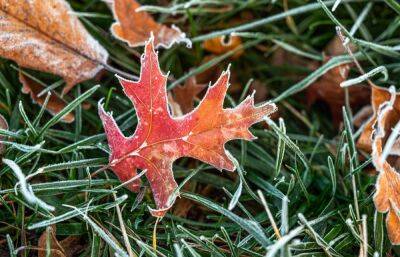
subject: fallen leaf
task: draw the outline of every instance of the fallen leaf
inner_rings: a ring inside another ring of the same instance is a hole
[[[129,97],[135,108],[139,123],[133,136],[125,137],[121,132],[111,114],[105,112],[101,103],[99,103],[99,113],[104,126],[111,152],[109,165],[121,181],[127,181],[137,174],[136,169],[146,170],[146,176],[151,186],[157,209],[150,209],[152,216],[162,217],[172,205],[176,197],[177,184],[173,176],[172,165],[175,160],[184,156],[195,158],[214,166],[218,169],[225,169],[231,171],[235,169],[231,156],[224,147],[225,142],[235,139],[242,139],[251,140],[255,138],[248,129],[251,125],[262,120],[266,116],[275,111],[275,105],[268,103],[255,108],[253,97],[248,97],[236,107],[231,109],[223,109],[224,98],[229,85],[229,71],[223,72],[217,82],[209,88],[203,99],[196,109],[184,116],[175,118],[170,115],[167,106],[166,84],[167,78],[160,70],[157,55],[154,50],[152,37],[145,46],[145,52],[141,59],[141,73],[139,82],[130,81],[120,78],[120,82],[124,89],[125,94]],[[140,180],[135,180],[127,186],[130,190],[137,191],[140,185]]]
[[[341,110],[345,103],[345,90],[340,87],[340,83],[347,80],[350,68],[350,64],[344,64],[333,68],[328,71],[315,82],[307,88],[306,99],[307,97],[307,104],[310,106],[318,101],[322,101],[328,104],[331,114],[333,120],[333,124],[338,128],[342,119],[342,114]],[[360,86],[353,86],[348,88],[349,96],[349,100],[351,107],[356,108],[364,105],[368,103],[370,98],[370,88],[362,85]]]
[[[200,92],[204,90],[207,86],[206,84],[198,84],[196,80],[196,77],[192,76],[186,80],[184,85],[182,86],[178,86],[174,88],[173,89],[174,98],[181,108],[181,109],[183,113],[184,114],[188,113],[193,110],[194,106],[194,101]]]
[[[66,257],[71,257],[80,256],[76,253],[80,253],[83,250],[85,249],[86,245],[85,241],[81,238],[83,237],[75,236],[67,236],[67,237],[60,241],[60,243],[64,250]]]
[[[170,109],[170,112],[174,118],[175,117],[182,116],[183,114],[182,109],[179,103],[175,101],[175,100],[171,93],[169,91],[167,95],[168,101],[168,105]]]
[[[351,66],[350,64],[343,64],[329,70],[317,80],[308,87],[306,91],[306,102],[309,107],[318,102],[323,102],[328,105],[333,121],[334,127],[339,127],[340,123],[342,120],[342,113],[341,109],[345,104],[345,89],[340,87],[340,83],[347,80]],[[274,52],[271,63],[275,66],[295,66],[303,69],[305,68],[313,71],[331,59],[333,57],[347,53],[346,52],[339,37],[334,37],[327,45],[324,49],[324,59],[322,63],[314,60],[307,59],[289,52],[280,47]],[[354,86],[348,88],[350,99],[349,97],[351,107],[358,108],[368,104],[369,101],[370,91],[369,87],[362,85]],[[297,72],[292,69],[288,70],[285,74],[285,77],[296,81],[304,78],[306,74]],[[350,44],[349,47],[352,51],[356,50],[355,46]]]
[[[34,69],[55,74],[63,77],[67,84],[63,92],[66,93],[76,84],[94,77],[102,68],[102,64],[106,63],[109,54],[90,35],[74,14],[68,3],[63,0],[0,0],[0,21],[2,25],[0,32],[0,56],[13,60],[23,67]]]
[[[0,114],[0,129],[7,130],[9,129],[8,123],[6,119],[5,119],[3,115]],[[6,148],[6,146],[4,144],[0,143],[0,154],[1,156],[4,152]],[[0,140],[5,140],[5,137],[4,136],[0,136]]]
[[[57,239],[55,235],[55,226],[51,226],[46,229],[42,234],[39,239],[38,244],[38,257],[46,257],[47,239],[48,237],[49,239],[51,256],[56,257],[67,257],[63,248],[60,243]]]
[[[377,120],[379,107],[384,103],[390,101],[391,95],[387,88],[384,88],[376,86],[371,86],[371,105],[373,112],[371,116],[367,120],[363,126],[363,129],[361,134],[357,141],[357,148],[365,151],[371,154],[372,150],[372,133],[374,129],[373,127]],[[393,107],[396,111],[400,112],[400,100],[396,96],[396,100]]]
[[[325,54],[329,56],[337,56],[345,54],[347,54],[347,52],[343,46],[342,40],[337,36],[335,36],[327,45],[324,50]],[[355,44],[349,43],[348,45],[349,49],[353,52],[355,52],[357,48]]]
[[[389,94],[389,99],[381,102],[378,109],[374,109],[376,122],[372,134],[372,160],[375,167],[379,174],[376,184],[376,192],[374,196],[374,201],[377,211],[384,213],[388,213],[386,219],[386,224],[388,236],[392,244],[396,245],[400,245],[400,175],[398,171],[400,167],[399,162],[400,148],[399,150],[400,142],[398,137],[395,142],[395,143],[388,152],[388,156],[384,156],[383,152],[385,147],[386,141],[392,129],[400,119],[400,111],[399,113],[400,102],[393,86],[390,91],[390,92],[386,90],[386,93],[381,95],[384,99]],[[377,100],[374,104],[378,103]]]
[[[116,21],[111,28],[112,33],[116,38],[125,42],[131,47],[143,46],[153,32],[156,49],[157,47],[169,48],[176,43],[186,43],[187,47],[191,47],[191,41],[186,37],[185,33],[181,32],[179,28],[174,25],[170,28],[165,25],[157,23],[150,14],[144,11],[140,11],[136,10],[141,6],[136,0],[114,0],[109,2],[112,7],[114,17]]]
[[[257,103],[262,102],[266,100],[269,94],[268,89],[266,84],[258,80],[254,80],[250,85],[249,91],[252,92],[254,92],[254,99],[255,103]]]
[[[364,125],[367,120],[373,115],[373,110],[372,106],[368,105],[362,108],[353,116],[353,120],[352,122],[355,127],[359,128]]]
[[[309,106],[318,101],[322,101],[328,104],[334,124],[337,128],[343,119],[341,109],[345,104],[345,89],[340,87],[340,83],[347,80],[351,66],[350,64],[343,64],[329,70],[315,82],[307,88],[307,103]],[[348,87],[349,98],[349,102],[352,108],[357,108],[368,104],[370,97],[370,90],[368,86],[362,85],[357,86]],[[334,37],[324,49],[324,53],[327,54],[324,59],[324,63],[334,56],[345,54],[346,52],[339,37]],[[357,48],[350,43],[349,48],[353,51]]]
[[[242,41],[240,37],[238,36],[233,35],[226,39],[226,36],[221,36],[209,39],[204,41],[203,46],[204,49],[214,54],[219,55],[226,53],[237,48],[238,47],[242,47]],[[237,58],[241,56],[244,52],[244,50],[243,49],[239,49],[232,57],[233,58]]]
[[[83,248],[84,250],[84,245],[82,245],[82,238],[75,236],[69,236],[64,239],[60,241],[56,238],[56,226],[52,225],[45,230],[40,237],[38,241],[38,257],[45,257],[46,255],[47,242],[47,238],[49,238],[51,257],[73,257],[77,255]]]
[[[272,55],[271,60],[271,64],[275,66],[288,66],[292,67],[295,66],[300,68],[304,68],[308,69],[312,71],[316,69],[320,66],[319,62],[314,60],[310,60],[294,54],[280,47],[280,48],[276,49]],[[285,77],[294,80],[299,80],[305,77],[304,72],[300,73],[293,69],[286,69],[285,72]],[[280,67],[280,71],[281,69],[283,67]]]
[[[19,79],[23,86],[21,90],[24,94],[29,94],[33,101],[37,103],[38,105],[43,106],[47,95],[39,96],[37,95],[44,89],[42,85],[20,72],[19,75]],[[53,115],[59,113],[66,105],[65,101],[59,97],[53,92],[50,97],[48,102],[46,106],[46,110]],[[74,121],[74,113],[67,113],[62,120],[65,122],[70,123]]]

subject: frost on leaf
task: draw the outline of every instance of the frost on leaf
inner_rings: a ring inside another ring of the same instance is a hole
[[[375,99],[374,106],[376,109],[379,101],[380,103],[379,108],[375,110],[375,114],[373,118],[375,122],[373,126],[372,137],[372,161],[379,175],[376,184],[376,192],[374,196],[374,202],[377,210],[384,213],[388,212],[386,219],[386,223],[388,236],[392,244],[400,245],[400,175],[398,172],[399,168],[400,142],[398,136],[395,135],[394,141],[390,140],[390,135],[393,128],[400,119],[400,113],[398,107],[400,103],[397,98],[393,87],[389,92],[385,89],[385,94],[379,95],[383,98]],[[390,97],[386,101],[383,99]]]
[[[120,78],[120,82],[126,95],[130,98],[135,108],[138,119],[138,125],[134,134],[128,138],[123,135],[111,115],[105,112],[101,103],[99,103],[99,114],[103,122],[111,152],[110,159],[110,166],[121,181],[126,181],[137,174],[137,169],[147,170],[146,175],[152,189],[157,209],[151,211],[152,215],[162,217],[175,200],[170,198],[177,186],[173,176],[172,165],[175,160],[183,156],[195,158],[214,166],[216,169],[234,171],[234,165],[224,147],[225,142],[235,139],[243,139],[250,140],[254,139],[248,128],[276,110],[275,105],[268,103],[255,108],[253,96],[248,97],[236,107],[231,109],[224,109],[223,104],[226,92],[229,85],[229,71],[224,72],[215,84],[211,86],[197,108],[184,116],[172,117],[168,111],[166,87],[167,77],[160,72],[157,54],[154,52],[153,41],[151,38],[145,47],[145,51],[141,61],[141,71],[140,80],[136,82]],[[141,183],[137,180],[130,183],[127,187],[133,191],[137,191]]]
[[[55,74],[63,77],[67,84],[63,93],[67,93],[75,84],[94,77],[102,68],[102,63],[106,63],[109,54],[100,45],[96,40],[91,37],[79,20],[74,14],[68,3],[64,0],[0,0],[0,22],[1,26],[0,35],[0,56],[17,62],[20,66],[38,70]]]
[[[165,25],[157,23],[150,14],[144,11],[138,11],[140,4],[135,1],[137,0],[112,0],[110,2],[116,22],[112,25],[111,30],[115,37],[127,43],[131,47],[143,46],[152,33],[154,34],[154,43],[156,47],[170,48],[174,44],[183,42],[189,47],[191,47],[191,42],[179,28],[174,25],[170,28]]]
[[[367,117],[365,124],[363,124],[363,129],[361,134],[357,142],[357,148],[358,148],[367,152],[370,153],[372,152],[372,134],[374,127],[373,127],[377,120],[379,107],[384,103],[389,101],[391,97],[391,94],[387,88],[380,87],[375,85],[371,87],[371,105],[373,113],[368,119]],[[393,105],[393,110],[392,112],[396,111],[396,112],[400,113],[400,98],[398,98],[399,94],[398,93],[396,99]]]

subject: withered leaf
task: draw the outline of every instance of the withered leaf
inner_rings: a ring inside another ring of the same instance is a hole
[[[63,91],[66,93],[76,84],[91,78],[95,76],[102,68],[102,63],[106,63],[108,57],[108,53],[99,44],[96,40],[91,37],[79,20],[73,13],[73,11],[65,0],[0,0],[0,20],[1,26],[0,35],[0,56],[13,60],[23,67],[34,69],[55,74],[63,77],[67,84]]]
[[[5,119],[3,115],[0,114],[0,129],[7,130],[8,130],[9,127],[8,124],[7,120]],[[6,148],[6,146],[4,144],[0,143],[0,154],[1,156],[4,152]],[[0,140],[4,140],[5,139],[4,136],[0,136]]]
[[[73,257],[77,255],[84,247],[82,243],[82,239],[77,236],[69,236],[64,239],[59,241],[56,236],[56,226],[54,225],[49,227],[43,232],[38,241],[38,257],[46,257],[47,239],[49,239],[51,255],[53,257]]]
[[[338,127],[342,119],[341,107],[345,105],[345,90],[340,87],[340,83],[347,80],[350,68],[350,64],[344,64],[333,68],[328,71],[318,79],[318,80],[308,87],[306,95],[307,99],[307,103],[309,106],[318,101],[322,101],[328,104],[330,110],[334,125]],[[353,107],[363,106],[369,102],[370,94],[370,88],[362,85],[360,86],[353,86],[348,88],[350,105]]]
[[[357,148],[358,148],[367,152],[370,153],[372,152],[372,133],[374,129],[373,127],[377,120],[379,108],[382,104],[389,101],[391,97],[391,93],[385,88],[377,86],[371,86],[371,105],[373,113],[366,122],[363,126],[363,130],[360,136],[357,141]],[[393,105],[392,116],[395,112],[400,114],[400,101],[397,97]]]
[[[173,91],[174,97],[176,101],[180,106],[183,113],[184,114],[188,113],[193,110],[194,106],[194,101],[199,93],[204,90],[207,86],[206,84],[198,84],[196,80],[196,77],[192,76],[186,80],[184,85],[175,87],[172,91]]]
[[[254,92],[254,99],[256,103],[262,102],[266,100],[269,94],[266,84],[265,84],[259,80],[256,80],[250,84],[249,92]]]
[[[400,166],[399,164],[400,146],[399,138],[397,137],[394,144],[388,152],[387,157],[383,154],[386,147],[388,137],[396,123],[400,121],[399,102],[393,86],[390,93],[388,90],[385,94],[379,95],[386,99],[388,92],[389,94],[389,100],[383,100],[374,114],[376,121],[372,134],[372,160],[375,167],[379,174],[376,184],[376,192],[374,196],[374,202],[377,210],[384,213],[388,212],[386,219],[386,223],[388,236],[392,244],[399,245],[400,241],[400,174],[398,173]]]
[[[21,91],[26,94],[30,94],[30,96],[34,102],[41,106],[45,103],[46,95],[38,96],[38,95],[44,88],[37,82],[20,72],[19,75],[19,79],[23,86]],[[54,93],[52,93],[46,106],[46,110],[53,115],[54,115],[61,111],[66,105],[65,101],[59,97]],[[74,113],[69,113],[62,118],[64,122],[70,123],[74,121]]]
[[[49,239],[50,246],[51,256],[56,257],[67,257],[63,248],[57,239],[55,235],[55,231],[54,230],[55,226],[51,227],[48,227],[42,234],[39,239],[38,244],[38,257],[46,257],[47,239]]]
[[[343,64],[329,70],[315,82],[307,88],[307,104],[310,106],[317,101],[322,101],[328,104],[333,120],[333,124],[338,127],[342,119],[341,107],[345,105],[345,89],[340,87],[340,83],[348,79],[348,77],[351,66],[350,64]],[[370,91],[369,87],[362,85],[361,85],[348,88],[350,106],[354,108],[366,105],[369,101]],[[334,56],[345,54],[346,52],[339,37],[334,37],[324,49],[324,53],[327,54],[324,58],[324,63]],[[352,51],[356,50],[355,46],[350,44],[349,47]]]
[[[172,116],[176,117],[184,115],[183,114],[182,109],[179,103],[176,101],[175,100],[171,93],[172,92],[168,92],[167,97],[168,101],[168,105],[170,109]]]
[[[234,139],[251,140],[255,138],[248,129],[251,125],[259,121],[276,110],[276,105],[268,103],[255,107],[253,97],[248,97],[236,107],[231,109],[223,109],[224,98],[229,85],[229,71],[223,73],[216,83],[208,89],[203,99],[196,109],[184,116],[172,118],[167,108],[166,77],[159,68],[158,57],[154,51],[152,39],[146,44],[142,61],[140,81],[135,82],[120,78],[120,82],[124,89],[125,94],[129,97],[135,107],[138,118],[138,125],[133,136],[125,137],[121,132],[111,114],[105,112],[101,103],[99,103],[99,113],[104,126],[111,152],[109,165],[121,181],[126,181],[135,176],[137,169],[147,170],[146,175],[152,189],[157,209],[150,212],[155,216],[163,217],[176,198],[174,192],[177,187],[172,170],[172,164],[176,159],[185,156],[201,160],[217,168],[233,171],[235,167],[232,161],[231,156],[224,147],[225,143]],[[129,189],[137,191],[140,185],[140,180],[135,180],[128,185]]]
[[[304,68],[306,68],[312,71],[313,70],[317,69],[320,65],[319,61],[311,60],[307,59],[300,56],[287,51],[284,49],[280,47],[280,48],[276,49],[273,54],[271,60],[272,65],[277,66],[294,66]],[[303,78],[305,74],[300,74],[294,70],[292,69],[288,69],[290,70],[285,70],[285,77],[294,80],[299,80]]]
[[[185,33],[181,32],[179,28],[174,25],[170,28],[165,25],[157,23],[150,14],[144,11],[136,11],[141,5],[135,0],[114,0],[109,2],[113,10],[114,17],[116,21],[111,28],[113,35],[117,38],[127,43],[131,47],[143,46],[153,32],[156,47],[170,48],[174,43],[186,43],[187,47],[191,47],[191,41],[186,37]]]

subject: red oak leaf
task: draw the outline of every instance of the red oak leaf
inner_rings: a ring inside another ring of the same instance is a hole
[[[99,114],[103,122],[111,152],[110,159],[110,166],[121,181],[126,181],[135,176],[137,169],[147,170],[146,176],[149,181],[155,200],[157,210],[150,209],[152,216],[163,217],[174,201],[173,193],[177,186],[173,176],[172,165],[175,160],[183,156],[195,158],[214,166],[218,169],[233,171],[235,168],[230,155],[224,147],[225,142],[235,139],[242,139],[251,140],[255,138],[248,129],[253,124],[260,121],[266,116],[274,112],[276,108],[274,104],[267,103],[258,107],[254,106],[253,96],[248,97],[236,107],[231,109],[223,109],[223,103],[229,84],[229,71],[224,72],[215,84],[209,88],[202,101],[195,110],[183,116],[177,117],[172,117],[168,110],[166,86],[167,76],[163,75],[159,67],[158,57],[154,50],[152,37],[145,46],[145,52],[141,60],[141,71],[140,80],[136,82],[119,78],[125,93],[133,103],[138,117],[138,125],[134,134],[126,138],[121,132],[112,116],[104,111],[101,103],[99,103]],[[136,180],[128,185],[129,190],[135,191],[139,188],[140,182]]]

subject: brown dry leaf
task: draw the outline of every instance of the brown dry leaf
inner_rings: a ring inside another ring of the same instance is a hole
[[[369,118],[373,115],[373,110],[372,106],[368,105],[360,109],[353,117],[353,118],[352,122],[355,127],[359,128],[364,125]]]
[[[251,92],[255,92],[254,95],[255,103],[259,103],[267,100],[267,98],[269,94],[266,84],[258,80],[255,80],[255,81],[251,83],[249,90]]]
[[[1,26],[0,35],[0,56],[13,60],[23,67],[34,69],[55,74],[63,77],[67,84],[63,91],[66,93],[76,84],[91,78],[95,76],[102,68],[102,64],[106,63],[108,54],[104,48],[94,39],[89,34],[79,20],[73,13],[73,11],[65,0],[0,0],[0,20]]]
[[[341,37],[336,36],[331,40],[325,48],[324,51],[326,55],[331,56],[337,56],[345,54],[347,54],[346,50],[344,49],[342,41],[340,38]],[[353,44],[348,44],[349,47],[352,52],[353,52],[357,49],[355,45]]]
[[[112,25],[111,30],[113,34],[116,38],[125,42],[131,47],[143,46],[153,32],[154,38],[154,44],[156,48],[162,47],[165,48],[169,48],[176,43],[186,43],[187,47],[191,47],[191,42],[182,31],[174,25],[170,28],[165,25],[157,23],[150,14],[144,11],[137,11],[141,4],[134,0],[114,0],[112,1],[106,1],[111,5],[116,22]]]
[[[315,82],[308,87],[306,95],[307,103],[309,106],[318,101],[322,101],[327,103],[329,107],[333,121],[333,124],[338,127],[342,119],[342,108],[345,104],[345,90],[340,87],[340,83],[347,80],[350,67],[348,64],[343,64],[328,71]],[[364,85],[362,86],[353,86],[348,88],[350,105],[355,108],[367,104],[370,98],[370,89]]]
[[[48,227],[42,234],[39,239],[38,244],[38,257],[44,257],[46,256],[47,238],[49,238],[50,247],[51,251],[51,256],[56,257],[67,257],[63,248],[57,239],[55,235],[55,226],[51,226],[53,227]]]
[[[190,200],[185,198],[178,198],[172,211],[173,215],[184,218],[187,217],[188,214],[190,210],[193,206],[193,201]],[[197,182],[193,182],[189,183],[186,183],[183,187],[184,190],[187,191],[191,191],[192,185],[192,183],[196,183]]]
[[[0,114],[0,129],[7,130],[8,130],[9,127],[8,124],[7,120],[3,117],[4,116]],[[1,156],[4,152],[6,148],[4,144],[0,143],[0,154]],[[5,139],[4,136],[0,136],[0,140],[4,140]]]
[[[237,48],[238,47],[242,47],[242,41],[240,37],[236,36],[232,35],[234,36],[230,36],[228,40],[226,40],[226,36],[221,36],[210,39],[204,41],[203,46],[204,49],[214,54],[219,55],[226,53]],[[244,49],[240,49],[231,57],[235,59],[239,57],[244,53]]]
[[[278,49],[274,51],[273,56],[272,54],[271,64],[275,66],[287,66],[285,65],[296,66],[306,68],[310,69],[308,70],[313,70],[317,69],[320,65],[319,61],[311,60],[307,59],[289,52],[282,48],[278,48]],[[299,73],[291,70],[289,70],[285,72],[285,77],[289,78],[293,80],[298,80],[302,79],[305,75],[299,75]]]
[[[51,250],[51,256],[56,257],[73,257],[84,248],[81,241],[81,238],[76,236],[69,236],[59,242],[56,237],[56,229],[54,225],[49,227],[43,232],[38,241],[38,257],[46,257],[47,237],[49,237],[50,246]]]
[[[388,212],[386,219],[386,223],[388,236],[392,244],[396,245],[400,245],[400,175],[398,171],[400,167],[399,158],[400,153],[399,148],[400,142],[398,136],[393,145],[389,150],[387,156],[385,156],[387,140],[392,129],[400,119],[400,111],[399,113],[400,102],[393,86],[389,91],[385,89],[386,92],[381,94],[381,100],[389,95],[389,99],[381,101],[381,103],[375,111],[375,118],[376,122],[374,126],[375,128],[372,132],[372,160],[375,167],[379,174],[376,184],[376,192],[374,196],[374,201],[377,211],[385,213]],[[374,109],[378,102],[379,95],[373,100]]]
[[[347,79],[351,65],[349,64],[343,64],[329,70],[315,82],[307,88],[307,104],[310,106],[317,101],[322,101],[328,104],[332,117],[334,125],[338,127],[342,119],[342,108],[345,104],[345,90],[339,84]],[[355,108],[368,104],[370,97],[370,91],[369,87],[362,85],[358,86],[355,86],[348,88],[349,96],[349,100],[351,107]],[[345,54],[346,52],[339,37],[335,37],[329,42],[324,51],[327,55],[325,58],[324,62],[328,61],[331,57],[339,55]],[[349,48],[353,51],[356,49],[354,45],[349,45]]]
[[[184,85],[182,86],[178,86],[173,89],[174,98],[181,108],[183,114],[184,114],[188,113],[194,109],[194,101],[199,93],[204,90],[207,86],[206,84],[198,84],[196,80],[196,77],[192,76],[186,80]]]
[[[19,79],[23,86],[21,91],[26,94],[30,94],[32,100],[38,104],[38,105],[43,106],[44,102],[46,98],[46,95],[38,96],[39,93],[43,90],[43,86],[37,82],[20,72],[19,75]],[[52,93],[46,106],[46,110],[53,115],[54,115],[61,111],[67,104],[59,97],[54,93]],[[74,113],[67,113],[62,120],[65,122],[70,123],[74,121]]]
[[[372,150],[372,137],[373,127],[377,120],[379,107],[384,103],[390,101],[391,95],[387,88],[377,87],[379,86],[372,86],[371,89],[371,104],[373,113],[370,117],[366,122],[364,126],[363,130],[357,142],[357,148],[365,151],[371,154]],[[394,102],[393,109],[400,113],[400,100],[396,96],[396,101]]]
[[[66,257],[71,257],[78,256],[77,253],[80,253],[86,247],[86,243],[84,243],[81,237],[77,236],[69,236],[64,239],[60,241],[61,246],[63,247]]]
[[[340,87],[340,83],[347,80],[351,65],[347,64],[343,64],[328,71],[316,81],[307,88],[306,93],[307,104],[310,106],[319,101],[327,103],[330,110],[334,125],[338,127],[342,119],[342,107],[345,103],[345,90]],[[305,67],[311,70],[316,70],[322,64],[316,61],[306,59],[288,52],[281,48],[278,48],[274,53],[272,57],[272,64],[276,66],[290,65],[291,66]],[[369,103],[370,89],[363,85],[348,88],[350,99],[350,104],[354,109],[365,105]],[[324,50],[325,55],[324,63],[334,56],[345,54],[346,52],[339,37],[334,37],[327,45]],[[295,72],[290,71],[284,75],[294,80],[299,80],[304,77]],[[354,45],[349,45],[349,48],[353,51],[356,49]]]
[[[168,101],[168,105],[170,110],[173,117],[178,117],[183,115],[182,109],[180,104],[176,101],[174,97],[173,97],[171,92],[168,92],[167,95]]]

